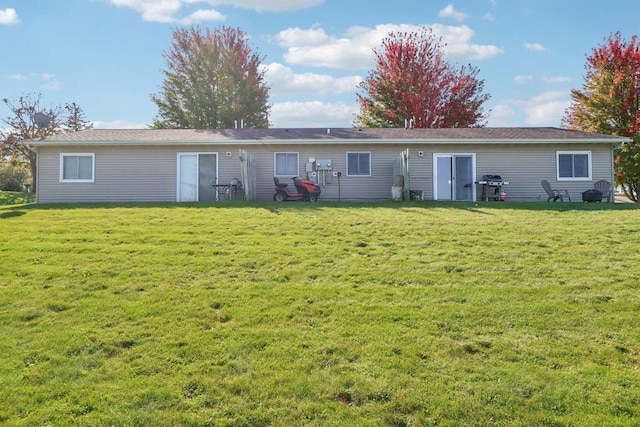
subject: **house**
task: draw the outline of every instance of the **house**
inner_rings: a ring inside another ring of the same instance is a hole
[[[567,189],[573,201],[581,201],[581,194],[599,180],[613,181],[613,149],[630,140],[626,138],[554,128],[458,128],[436,129],[399,128],[271,129],[161,130],[144,129],[124,130],[99,129],[56,135],[28,143],[37,153],[37,199],[38,203],[136,201],[196,201],[221,200],[229,196],[214,186],[228,184],[235,178],[243,183],[243,191],[249,200],[271,200],[274,193],[274,176],[286,182],[293,176],[309,176],[321,185],[321,200],[390,200],[394,194],[394,187],[402,186],[404,195],[412,194],[426,200],[481,200],[486,187],[481,184],[486,175],[498,175],[509,183],[500,189],[507,193],[508,200],[523,201],[547,200],[540,180],[548,180],[554,188]]]

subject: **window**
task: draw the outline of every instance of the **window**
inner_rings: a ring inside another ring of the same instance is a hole
[[[94,182],[95,156],[93,153],[66,153],[60,154],[60,182]]]
[[[371,152],[347,152],[347,176],[371,176]]]
[[[591,151],[557,151],[557,180],[591,180]]]
[[[282,176],[295,177],[299,175],[299,171],[298,166],[299,162],[298,157],[299,157],[298,153],[294,152],[276,152],[274,156],[274,162],[275,166],[274,175],[277,176]]]

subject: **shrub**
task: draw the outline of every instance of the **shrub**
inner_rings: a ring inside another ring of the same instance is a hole
[[[0,163],[0,191],[9,191],[20,192],[24,191],[27,185],[28,174],[26,170],[19,166],[15,166],[8,163]]]

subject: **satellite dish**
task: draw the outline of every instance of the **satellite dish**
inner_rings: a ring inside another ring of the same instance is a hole
[[[51,121],[49,117],[45,114],[41,112],[38,112],[34,114],[33,119],[35,123],[35,125],[39,128],[47,127],[50,125]]]

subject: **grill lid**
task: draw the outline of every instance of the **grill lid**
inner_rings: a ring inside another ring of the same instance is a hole
[[[482,181],[487,183],[486,184],[486,185],[494,187],[501,187],[505,183],[500,175],[483,175],[483,177]]]

